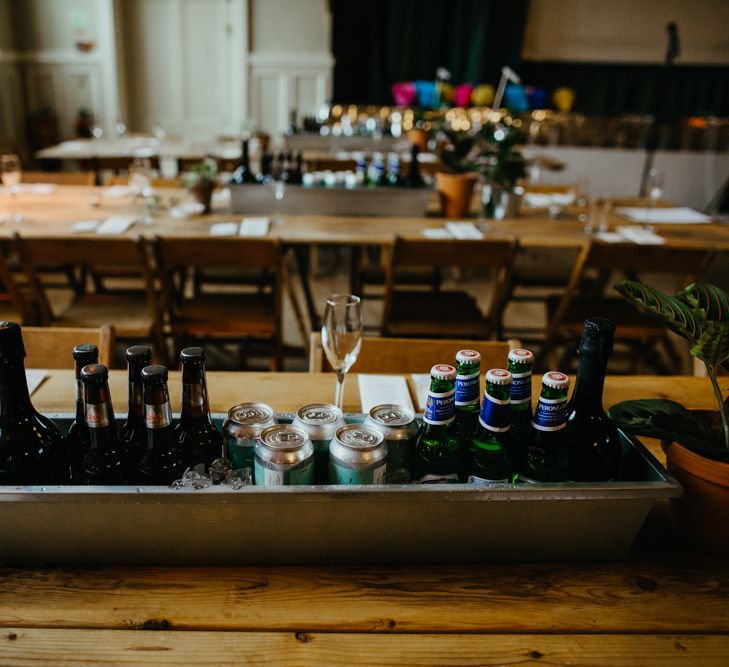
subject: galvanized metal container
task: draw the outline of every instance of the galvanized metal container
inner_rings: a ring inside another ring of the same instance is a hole
[[[235,469],[247,467],[254,469],[254,448],[260,436],[265,429],[277,423],[275,417],[273,409],[266,404],[249,402],[240,404],[231,408],[223,425],[223,429],[228,457]]]

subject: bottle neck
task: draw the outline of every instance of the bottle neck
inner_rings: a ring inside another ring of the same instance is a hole
[[[85,387],[85,421],[89,430],[92,448],[109,448],[113,446],[114,437],[117,433],[114,413],[107,384],[100,387]]]
[[[183,424],[187,423],[193,420],[197,421],[201,419],[209,419],[209,406],[207,394],[205,371],[203,366],[198,366],[190,364],[183,365],[183,384],[181,420]]]
[[[598,355],[582,354],[580,360],[572,402],[572,406],[602,410],[602,399],[607,363],[607,358],[601,359]]]
[[[447,424],[453,421],[455,417],[455,380],[443,380],[432,377],[425,411],[423,419],[427,424],[434,425],[442,425]]]
[[[5,417],[24,412],[34,411],[32,405],[28,389],[24,366],[22,359],[12,366],[0,366],[0,417]]]
[[[143,388],[141,380],[141,375],[142,365],[130,363],[128,369],[129,388],[128,399],[128,420],[134,419],[143,420],[144,416],[144,407]]]
[[[148,432],[148,448],[154,448],[157,443],[165,438],[167,433],[171,433],[172,429],[172,415],[167,386],[166,384],[144,386],[144,395],[145,424]]]

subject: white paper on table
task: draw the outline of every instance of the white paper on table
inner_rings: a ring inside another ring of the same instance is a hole
[[[615,209],[616,214],[629,219],[635,222],[663,224],[704,224],[713,222],[711,217],[703,214],[688,207],[654,208],[650,210],[646,208],[636,207],[619,207]]]
[[[70,228],[72,232],[77,233],[87,233],[95,231],[99,225],[99,221],[95,220],[88,220],[86,221],[80,221],[73,224]]]
[[[269,231],[270,222],[268,218],[262,217],[257,217],[255,218],[244,218],[241,223],[239,234],[240,236],[249,237],[266,237]]]
[[[538,208],[548,208],[553,205],[560,206],[568,206],[572,204],[575,198],[573,194],[569,193],[526,193],[524,196],[524,201],[529,207]]]
[[[455,239],[462,240],[482,240],[484,237],[483,233],[479,230],[473,222],[455,221],[448,221],[446,224],[446,229]]]
[[[367,414],[374,406],[386,403],[390,403],[414,409],[405,378],[401,376],[391,375],[359,374],[358,378],[362,411]]]
[[[45,370],[27,369],[25,370],[29,393],[31,396],[37,389],[41,384],[47,376],[47,372]]]
[[[19,187],[19,192],[25,192],[36,195],[49,195],[54,193],[57,187],[53,184],[47,183],[21,184]]]
[[[235,222],[222,222],[220,223],[216,223],[210,226],[209,231],[209,236],[234,236],[238,233],[239,223]]]
[[[122,198],[127,197],[132,195],[132,189],[127,185],[114,185],[104,189],[103,196],[110,198]]]
[[[115,215],[109,217],[96,228],[96,233],[100,235],[120,235],[127,231],[137,220],[136,216],[132,215]]]
[[[617,233],[626,239],[640,245],[658,245],[666,243],[664,238],[647,229],[636,226],[620,226],[615,229]]]
[[[413,373],[411,376],[415,389],[416,396],[418,404],[418,411],[420,412],[424,411],[427,403],[427,398],[431,379],[430,374],[426,373],[421,374],[417,373]]]
[[[595,238],[601,241],[608,243],[620,243],[625,242],[626,238],[620,234],[613,232],[599,232],[595,234]]]
[[[171,208],[170,211],[171,216],[175,219],[185,219],[193,215],[201,214],[204,210],[204,205],[198,202],[187,202]]]
[[[453,238],[447,228],[428,228],[423,230],[424,236],[429,239],[442,240],[452,239]]]

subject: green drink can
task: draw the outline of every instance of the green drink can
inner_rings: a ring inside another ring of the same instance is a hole
[[[410,465],[412,452],[418,429],[414,413],[408,408],[394,404],[381,404],[372,408],[365,420],[365,424],[374,428],[382,434],[388,450],[387,483],[408,483],[411,478]]]
[[[346,485],[365,484],[374,485],[384,484],[387,465],[388,450],[382,434],[373,427],[362,424],[349,424],[339,428],[330,444],[329,459],[329,484],[341,484]]]
[[[345,424],[342,409],[330,404],[316,403],[303,406],[298,410],[292,424],[307,433],[314,448],[314,484],[327,484],[328,478],[329,445],[337,430]]]
[[[286,424],[278,424],[265,429],[255,446],[255,484],[261,486],[313,485],[314,459],[313,445],[304,431],[292,425]]]
[[[271,407],[262,403],[245,403],[234,406],[230,409],[223,428],[228,457],[235,470],[247,467],[254,469],[254,448],[264,430],[276,424],[274,413]]]

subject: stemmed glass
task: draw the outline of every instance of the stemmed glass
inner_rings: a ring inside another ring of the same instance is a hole
[[[356,360],[360,351],[362,338],[362,315],[361,300],[358,296],[334,294],[327,299],[322,328],[322,343],[323,349],[330,364],[336,373],[337,381],[335,402],[338,408],[342,409],[344,382],[347,373]]]
[[[18,193],[21,180],[21,165],[19,157],[13,153],[0,156],[0,175],[2,179],[3,186],[8,189],[12,199],[12,212],[10,218],[12,222],[21,222],[22,218],[20,213],[17,209],[16,197]]]
[[[665,178],[664,172],[655,168],[651,168],[648,174],[646,186],[646,223],[650,223],[653,218],[653,211],[656,205],[663,193]]]

